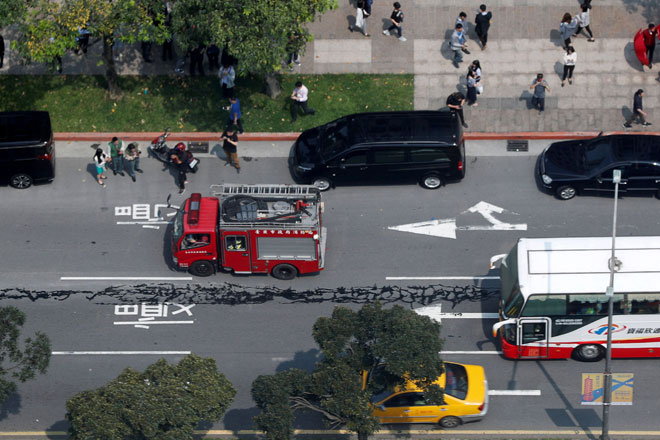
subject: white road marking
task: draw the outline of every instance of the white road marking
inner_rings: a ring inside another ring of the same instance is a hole
[[[541,390],[489,390],[487,395],[504,396],[541,396]]]
[[[159,229],[160,227],[161,226],[147,225],[142,225],[143,228],[155,229]]]
[[[54,351],[50,354],[55,355],[186,355],[191,354],[191,351]]]
[[[112,323],[115,325],[132,325],[141,326],[141,328],[147,328],[151,325],[157,325],[180,324],[194,324],[194,320],[186,321],[151,321],[141,320],[139,321],[116,321]]]
[[[172,222],[170,221],[117,221],[116,224],[119,225],[146,225],[161,224],[166,225]]]
[[[60,277],[60,281],[125,281],[129,280],[140,281],[192,281],[194,277],[151,277],[129,276],[123,276],[119,277]]]
[[[479,351],[442,351],[438,353],[446,355],[452,355],[456,354],[461,355],[501,355],[503,351],[481,351],[477,350]]]
[[[434,219],[430,221],[419,222],[388,227],[387,229],[446,238],[456,239],[456,230],[474,231],[478,230],[482,231],[495,230],[502,231],[527,230],[527,223],[516,224],[506,223],[494,218],[493,213],[501,213],[506,211],[502,208],[482,201],[460,214],[473,213],[477,213],[483,216],[485,220],[489,222],[490,226],[456,226],[456,218],[442,219]]]
[[[483,313],[461,312],[441,312],[442,304],[436,304],[413,309],[415,312],[421,315],[429,317],[441,324],[441,319],[499,319],[499,313]]]
[[[499,280],[499,277],[495,276],[423,276],[411,277],[401,276],[399,277],[386,277],[386,280],[476,280]]]

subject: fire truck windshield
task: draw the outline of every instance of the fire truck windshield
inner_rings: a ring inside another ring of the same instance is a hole
[[[183,234],[184,210],[182,208],[177,213],[174,219],[173,228],[173,239],[177,244],[179,240]]]

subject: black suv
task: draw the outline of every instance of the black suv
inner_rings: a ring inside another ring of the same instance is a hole
[[[0,112],[0,180],[7,182],[15,188],[24,189],[29,187],[35,182],[44,182],[52,181],[55,176],[55,153],[52,128],[48,112],[38,111],[26,111],[24,112]]]
[[[568,200],[580,193],[592,192],[603,193],[614,193],[613,170],[617,169],[621,170],[621,179],[619,191],[631,194],[653,193],[660,196],[660,136],[639,134],[628,135],[607,135],[585,140],[572,140],[553,143],[542,153],[538,161],[537,174],[543,187],[552,191],[559,199]]]
[[[461,180],[465,174],[465,146],[462,128],[455,113],[447,111],[398,111],[394,112],[363,113],[346,116],[319,127],[304,131],[295,143],[293,158],[293,174],[300,181],[313,184],[323,192],[338,183],[395,183],[414,180],[427,189],[437,189],[447,181]]]

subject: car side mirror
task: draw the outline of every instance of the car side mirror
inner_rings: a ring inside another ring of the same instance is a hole
[[[386,410],[385,406],[381,404],[381,405],[378,406],[379,409],[383,411],[384,411]]]

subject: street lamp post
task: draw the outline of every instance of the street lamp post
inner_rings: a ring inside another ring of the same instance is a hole
[[[604,376],[603,413],[601,440],[610,440],[609,433],[609,416],[611,404],[612,378],[612,374],[610,366],[611,362],[612,338],[613,301],[614,287],[614,272],[619,268],[621,263],[616,259],[615,250],[618,195],[619,184],[621,180],[621,170],[613,170],[613,181],[615,185],[613,221],[611,258],[609,262],[610,276],[609,285],[606,291],[608,298],[608,315],[607,338]]]

